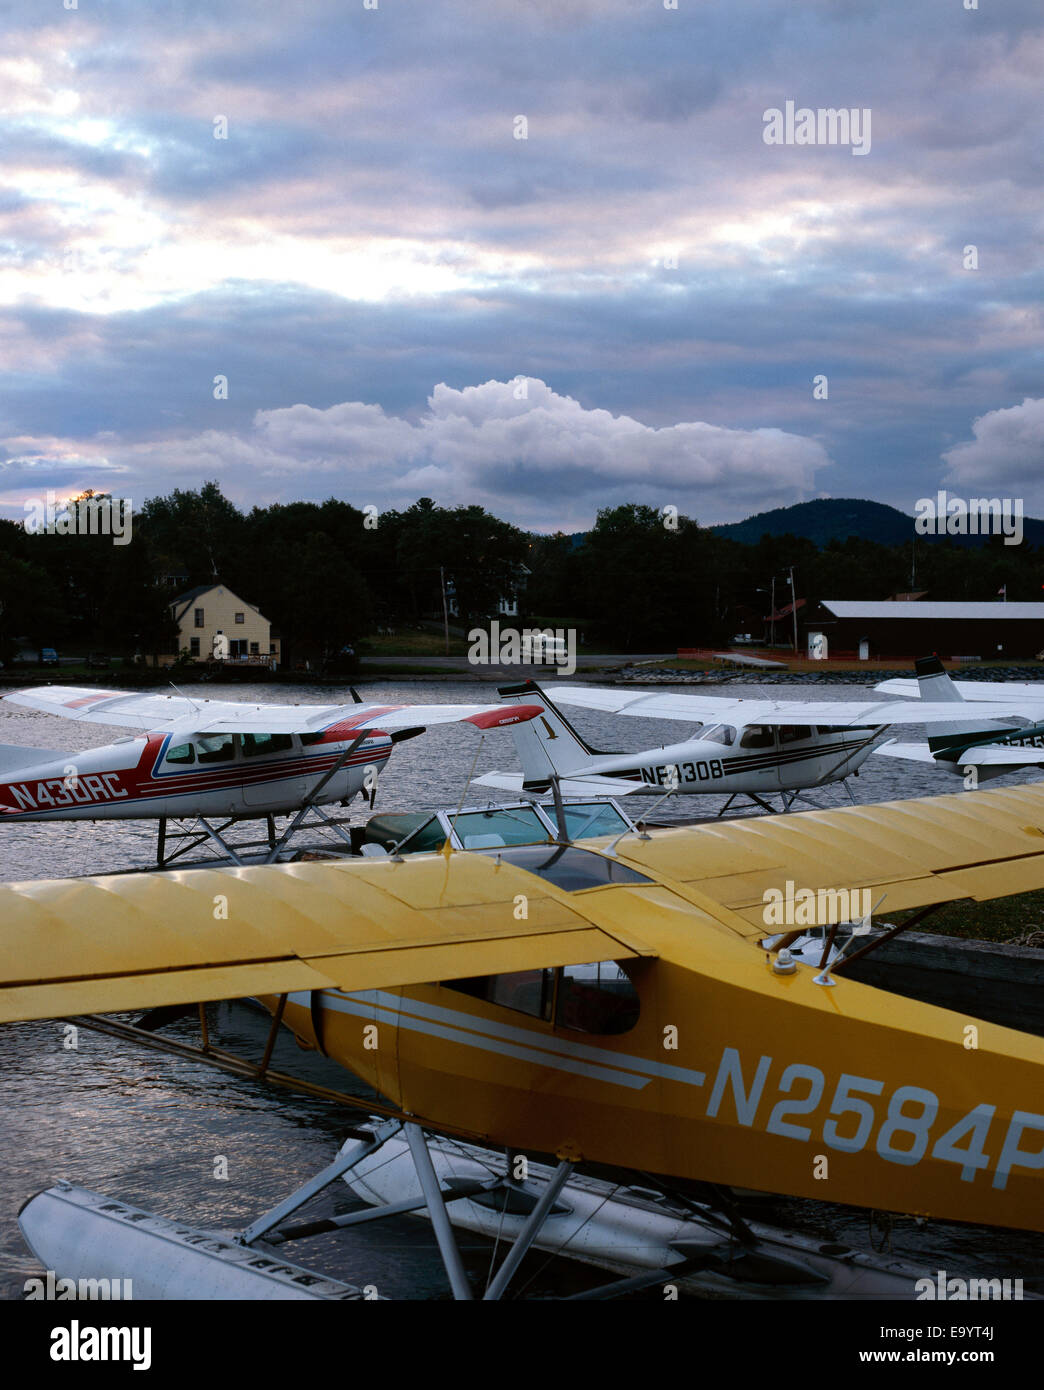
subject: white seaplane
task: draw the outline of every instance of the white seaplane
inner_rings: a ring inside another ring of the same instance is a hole
[[[887,725],[953,724],[954,712],[950,699],[847,701],[719,697],[670,692],[636,693],[633,689],[559,685],[544,687],[530,681],[500,688],[501,697],[513,703],[530,698],[543,706],[543,713],[512,730],[523,773],[492,772],[475,779],[477,784],[540,796],[557,783],[564,795],[696,793],[728,796],[718,815],[724,814],[740,794],[768,811],[767,795],[779,795],[786,811],[808,790],[839,781],[855,803],[847,781],[871,753],[874,740]],[[696,734],[678,743],[627,753],[602,752],[590,747],[557,708],[556,701],[609,713],[702,723]],[[997,700],[977,705],[977,717],[1011,718],[1012,705]],[[1038,709],[1044,714],[1044,697],[1038,697]]]
[[[373,798],[377,779],[396,743],[422,733],[428,725],[464,721],[484,730],[517,724],[541,712],[538,705],[507,709],[501,704],[398,705],[363,703],[353,690],[353,704],[283,705],[193,699],[182,694],[164,695],[50,685],[5,695],[6,703],[78,720],[139,731],[113,743],[73,755],[59,750],[0,744],[0,823],[65,820],[158,819],[157,864],[162,867],[208,839],[236,865],[242,861],[223,833],[235,822],[265,818],[269,828],[265,862],[275,862],[310,812],[348,843],[351,837],[322,806],[349,802],[362,792]],[[167,820],[192,820],[199,830],[178,835],[178,849],[166,854]],[[277,839],[273,816],[293,815],[291,823]],[[209,817],[227,818],[222,826],[211,825]]]
[[[874,749],[875,754],[917,762],[932,763],[963,777],[970,790],[982,782],[1017,770],[1044,766],[1044,722],[1039,721],[1044,708],[1044,683],[1006,682],[953,682],[937,655],[931,655],[915,662],[916,679],[899,678],[886,681],[875,687],[877,691],[909,697],[916,701],[947,703],[956,719],[933,729],[925,742],[889,742]],[[1002,708],[1001,720],[986,719],[981,712],[986,704]],[[1016,725],[1017,717],[1033,721]]]

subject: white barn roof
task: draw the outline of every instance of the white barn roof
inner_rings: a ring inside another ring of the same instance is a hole
[[[858,620],[879,619],[891,620],[906,619],[934,621],[947,620],[968,620],[999,621],[1023,620],[1044,622],[1044,603],[1018,602],[1006,602],[998,599],[986,602],[865,601],[822,601],[822,606],[837,618]]]

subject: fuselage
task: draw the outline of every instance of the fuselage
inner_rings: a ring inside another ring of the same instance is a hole
[[[1044,1114],[1039,1113],[1044,1056],[1040,1039],[975,1019],[975,1047],[968,1048],[969,1017],[839,977],[834,988],[816,984],[817,965],[779,974],[760,942],[762,931],[716,905],[713,917],[687,888],[652,868],[671,841],[626,841],[619,851],[627,866],[653,875],[644,881],[573,889],[562,895],[647,956],[361,992],[325,989],[290,994],[282,1019],[299,1037],[359,1075],[397,1106],[432,1125],[493,1145],[663,1174],[952,1219],[1042,1230],[1041,1179]],[[472,901],[480,882],[509,905],[521,882],[508,849],[453,857],[458,874],[476,873],[466,898],[457,879],[452,902]],[[410,899],[427,902],[420,879],[442,894],[448,877],[445,857],[424,855],[410,861]],[[397,866],[379,862],[365,873],[391,879]],[[549,866],[562,850],[548,847]]]
[[[357,736],[349,728],[337,723],[319,734],[286,734],[215,733],[187,736],[157,733],[128,738],[49,763],[34,764],[9,773],[0,784],[0,819],[10,821],[134,819],[207,815],[248,817],[296,810]],[[316,797],[318,805],[347,800],[362,790],[387,762],[393,744],[390,737],[377,731],[364,739]]]
[[[829,730],[806,726],[741,726],[719,725],[694,739],[635,754],[598,755],[588,765],[569,771],[569,777],[596,775],[644,782],[650,794],[658,794],[677,778],[677,790],[685,793],[734,792],[770,793],[811,787],[842,779],[857,769],[870,754],[875,729]]]

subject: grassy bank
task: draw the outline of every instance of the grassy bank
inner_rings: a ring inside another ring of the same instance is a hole
[[[912,929],[919,932],[1006,943],[1044,946],[1044,889],[980,903],[967,899],[947,904]],[[898,924],[915,916],[914,911],[881,915],[889,923]]]

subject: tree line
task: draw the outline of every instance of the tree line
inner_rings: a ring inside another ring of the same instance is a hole
[[[20,642],[128,655],[170,650],[176,636],[168,606],[178,593],[219,581],[262,612],[282,639],[287,660],[336,652],[382,627],[441,618],[444,582],[456,611],[452,622],[466,629],[496,615],[502,600],[517,597],[520,623],[579,627],[588,649],[657,650],[720,644],[767,612],[773,575],[777,608],[790,600],[783,572],[793,565],[799,599],[875,599],[916,588],[939,600],[993,600],[1004,587],[1010,601],[1041,598],[1044,558],[1034,546],[1005,547],[999,536],[974,550],[939,541],[906,545],[882,545],[855,537],[818,546],[804,537],[767,535],[751,546],[717,534],[693,518],[635,503],[602,509],[590,531],[579,536],[531,534],[477,506],[441,507],[427,497],[400,511],[376,512],[335,499],[239,509],[212,483],[150,499],[134,514],[130,544],[115,544],[105,535],[29,533],[21,523],[0,520],[0,660],[9,661]]]

